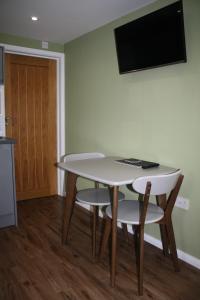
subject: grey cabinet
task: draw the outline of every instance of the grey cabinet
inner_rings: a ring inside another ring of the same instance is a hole
[[[0,85],[4,83],[4,48],[2,47],[0,47]]]
[[[0,228],[12,225],[16,225],[17,223],[16,197],[15,184],[14,158],[14,149],[13,149],[15,141],[11,139],[5,138],[0,138]]]

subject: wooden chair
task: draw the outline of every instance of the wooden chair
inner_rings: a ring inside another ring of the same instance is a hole
[[[177,252],[171,216],[173,208],[181,186],[183,179],[180,169],[174,173],[166,175],[144,177],[136,179],[133,184],[133,190],[139,193],[139,200],[124,200],[119,203],[117,221],[123,224],[131,224],[133,227],[135,244],[136,260],[138,279],[138,291],[139,295],[143,295],[143,268],[144,246],[144,224],[157,223],[162,226],[162,237],[164,240],[163,245],[165,249],[165,255],[170,249],[170,254],[174,265],[175,271],[179,271]],[[112,211],[111,206],[107,206],[106,213],[107,217],[100,251],[100,257],[103,256],[111,230]],[[166,201],[162,201],[162,207],[149,202],[150,195],[156,196],[157,200],[166,198]],[[168,198],[163,196],[169,194]]]
[[[76,195],[76,199],[77,201],[91,206],[93,211],[92,222],[92,254],[94,258],[96,255],[96,240],[97,222],[99,214],[99,207],[104,206],[106,206],[110,204],[110,192],[108,188],[99,188],[99,183],[95,182],[95,188],[90,188],[78,191]],[[64,162],[89,159],[96,158],[101,158],[106,157],[101,153],[80,153],[78,154],[71,154],[64,156]],[[124,200],[125,196],[122,192],[118,192],[118,197],[119,201]]]

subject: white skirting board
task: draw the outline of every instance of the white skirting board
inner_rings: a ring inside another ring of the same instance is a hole
[[[179,258],[180,259],[189,264],[199,269],[200,269],[200,259],[199,259],[195,257],[190,255],[191,254],[186,253],[181,250],[177,249],[177,253]],[[162,249],[162,245],[161,241],[147,234],[145,234],[144,237],[145,241],[146,241],[151,244],[161,249]],[[75,202],[79,205],[83,207],[88,210],[90,210],[90,206],[88,205],[77,202]],[[128,231],[132,234],[133,234],[132,227],[130,226],[128,226]],[[100,217],[102,217],[101,210],[100,212]],[[121,224],[119,224],[117,225],[120,227]]]
[[[199,269],[200,269],[200,259],[197,258],[187,253],[182,251],[182,250],[177,249],[178,258],[191,265]],[[161,249],[162,249],[162,245],[161,241],[147,234],[144,235],[145,241],[146,241],[151,244]]]

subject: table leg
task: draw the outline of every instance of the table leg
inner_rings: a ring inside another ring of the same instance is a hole
[[[64,200],[63,214],[63,218],[62,237],[62,241],[63,245],[67,241],[70,224],[71,219],[73,211],[75,201],[76,197],[76,191],[77,193],[76,187],[77,175],[73,173],[69,172],[68,171],[66,182],[66,196]]]
[[[116,257],[117,239],[117,220],[118,202],[118,186],[114,186],[113,189],[112,214],[112,246],[111,265],[111,286],[114,287],[115,283],[116,265]]]

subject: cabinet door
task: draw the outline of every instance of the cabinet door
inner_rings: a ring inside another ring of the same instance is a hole
[[[0,84],[3,84],[4,82],[4,51],[3,47],[0,47]]]
[[[11,147],[13,147],[9,144],[1,144],[0,147],[0,215],[8,215],[13,213],[14,209],[13,188],[13,181],[12,160],[12,154]]]

